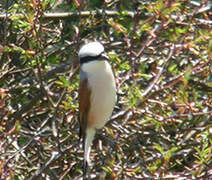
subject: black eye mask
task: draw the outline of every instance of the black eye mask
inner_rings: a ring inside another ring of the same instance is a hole
[[[87,56],[80,58],[80,64],[86,63],[91,61],[98,60],[102,61],[107,60],[108,60],[107,56],[103,53],[99,54],[101,55],[95,56]]]

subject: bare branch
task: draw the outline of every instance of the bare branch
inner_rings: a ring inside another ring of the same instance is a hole
[[[21,120],[22,119],[22,115],[31,109],[36,103],[37,102],[44,97],[44,96],[43,92],[39,91],[38,91],[32,100],[27,104],[19,111],[18,111],[13,114],[12,114],[10,118],[17,120]],[[73,69],[71,68],[77,65],[73,63],[68,62],[66,63],[65,63],[50,71],[49,71],[44,79],[48,79],[47,80],[51,78],[57,74],[57,73],[61,73],[68,72],[66,71]],[[78,66],[74,72],[76,73],[74,73],[73,73],[71,78],[71,80],[74,75],[75,77],[75,75],[78,70]],[[30,77],[29,79],[25,80],[25,82],[27,81],[31,81]],[[9,90],[12,91],[12,90],[13,89]]]
[[[146,96],[152,89],[159,79],[161,75],[162,74],[165,67],[167,63],[170,59],[172,56],[174,52],[174,43],[170,49],[170,50],[169,54],[162,67],[161,66],[156,76],[152,82],[146,89],[142,94],[142,96]]]
[[[135,12],[129,11],[120,12],[111,10],[105,10],[99,9],[101,10],[89,11],[85,11],[77,12],[79,11],[73,12],[64,12],[56,13],[58,12],[52,13],[44,13],[43,18],[57,19],[57,18],[61,19],[61,18],[78,17],[80,15],[82,17],[86,17],[92,15],[104,14],[108,16],[116,16],[119,14],[117,13],[122,13],[126,16],[130,17],[134,17]],[[0,19],[4,19],[8,16],[9,17],[12,15],[20,16],[23,14],[0,14]]]

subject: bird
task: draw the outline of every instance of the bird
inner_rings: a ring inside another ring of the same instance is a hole
[[[80,126],[79,135],[79,139],[82,139],[84,156],[83,161],[83,177],[87,176],[86,175],[87,169],[90,164],[90,155],[91,147],[95,134],[97,130],[103,128],[109,119],[113,111],[116,101],[116,86],[114,74],[112,69],[109,63],[109,58],[104,52],[104,47],[101,43],[97,41],[93,41],[86,44],[81,47],[78,53],[78,57],[80,61],[79,100],[79,122]]]

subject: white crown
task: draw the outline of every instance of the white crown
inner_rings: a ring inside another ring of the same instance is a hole
[[[90,42],[90,43],[83,45],[80,50],[78,54],[78,57],[81,58],[88,56],[94,57],[100,55],[103,51],[104,53],[104,48],[102,44],[98,42]]]

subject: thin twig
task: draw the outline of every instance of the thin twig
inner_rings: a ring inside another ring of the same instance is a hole
[[[152,89],[158,81],[163,72],[164,69],[167,63],[171,58],[174,52],[174,43],[170,49],[170,50],[169,54],[164,63],[162,67],[161,66],[156,76],[152,82],[151,83],[146,89],[142,94],[141,92],[142,97],[147,96],[147,95]]]
[[[56,161],[62,156],[66,153],[71,149],[76,148],[74,147],[78,146],[78,142],[76,142],[76,143],[69,146],[61,150],[61,152],[56,151],[52,152],[52,154],[49,160],[48,160],[42,165],[40,169],[37,170],[33,176],[28,179],[29,180],[34,180],[38,178],[48,167]]]
[[[39,100],[43,98],[44,94],[42,93],[44,92],[38,91],[32,100],[24,106],[23,106],[21,110],[17,111],[8,118],[11,118],[16,120],[20,120],[22,119],[22,115],[28,111],[32,109],[32,108]],[[72,68],[73,66],[77,66],[73,63],[68,62],[68,63],[63,64],[52,70],[48,72],[46,76],[45,75],[45,79],[49,79],[56,75],[58,73],[62,73],[66,72]],[[76,74],[76,72],[78,72],[79,67],[77,67],[71,77],[72,80],[73,78]],[[11,89],[10,91],[12,91]]]

